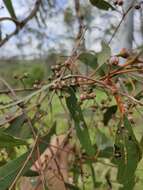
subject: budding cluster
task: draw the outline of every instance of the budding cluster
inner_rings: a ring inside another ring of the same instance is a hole
[[[124,4],[124,1],[122,0],[117,0],[113,3],[116,5],[121,6]]]
[[[53,84],[50,89],[53,90],[60,90],[66,86],[67,86],[66,81],[61,81],[63,80],[59,81],[58,81]]]
[[[62,65],[59,64],[51,66],[51,69],[53,73],[53,77],[55,78],[60,77],[61,73],[61,71]]]
[[[119,6],[123,6],[124,2],[124,0],[115,0],[114,3],[115,5]],[[139,3],[135,5],[134,8],[136,9],[140,9],[141,7],[141,3]]]

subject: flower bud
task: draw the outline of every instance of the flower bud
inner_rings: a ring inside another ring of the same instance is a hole
[[[125,48],[122,48],[119,54],[118,55],[118,56],[126,59],[127,58],[130,56],[130,52]]]
[[[117,56],[113,56],[112,58],[111,56],[109,63],[112,65],[118,65],[119,63],[119,58]]]
[[[122,1],[124,0],[118,0],[118,5],[121,6],[122,6],[124,2]]]

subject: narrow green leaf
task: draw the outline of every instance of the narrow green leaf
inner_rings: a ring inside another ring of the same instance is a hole
[[[6,128],[4,132],[6,132],[6,133],[11,135],[15,137],[25,139],[31,137],[32,135],[31,129],[25,124],[26,118],[24,114],[21,115],[16,118],[11,122],[9,127],[7,129]]]
[[[13,160],[7,164],[1,167],[0,168],[0,184],[1,190],[6,190],[8,188],[15,178],[27,157],[29,153],[29,152],[24,154],[18,158],[14,160]],[[26,170],[28,166],[28,169],[31,165],[30,166],[28,161],[28,163],[26,167],[25,168]],[[21,176],[23,173],[22,171]]]
[[[17,19],[15,12],[13,7],[12,2],[11,0],[3,0],[4,3],[9,13],[12,18]]]
[[[85,52],[80,54],[78,59],[86,65],[90,66],[93,70],[94,69],[98,66],[97,63],[97,59],[96,54],[95,54],[89,52]]]
[[[135,182],[135,172],[137,168],[139,162],[141,158],[141,152],[139,144],[135,136],[131,125],[127,117],[124,117],[123,125],[122,127],[121,123],[119,124],[118,129],[116,134],[115,147],[115,154],[114,163],[117,164],[118,168],[118,172],[117,179],[119,183],[123,185],[120,189],[122,190],[126,190],[128,189],[132,190],[134,188]]]
[[[22,145],[27,145],[27,142],[21,139],[16,138],[8,134],[4,133],[0,133],[0,148],[8,147],[12,148],[10,147]]]
[[[115,9],[111,4],[104,0],[90,0],[90,3],[94,6],[95,6],[100,9],[105,10],[110,10],[108,9],[115,10]]]
[[[88,129],[83,116],[82,111],[79,105],[73,89],[72,88],[68,88],[67,91],[69,95],[66,99],[66,103],[72,118],[74,121],[74,123],[76,131],[77,136],[81,144],[81,145],[85,150],[88,155],[94,155],[95,153],[95,151],[91,143],[91,142]]]
[[[105,126],[109,124],[108,123],[114,114],[116,113],[117,109],[117,105],[113,105],[113,106],[108,107],[106,111],[103,115],[103,122]]]
[[[14,160],[11,161],[4,165],[5,166],[0,167],[0,188],[1,190],[5,190],[8,189],[11,184],[15,178],[22,167],[25,161],[29,155],[29,154],[31,151],[30,149],[29,151],[25,153],[19,157]],[[39,146],[40,152],[40,153],[44,152],[44,151],[47,147],[47,143],[49,143],[52,135],[55,133],[56,124],[55,122],[48,134],[46,135],[40,140],[45,141],[46,141],[46,144],[41,143]],[[37,157],[36,155],[37,155],[35,151],[32,154],[31,159],[30,159],[21,173],[20,176],[24,175],[29,169],[32,165],[35,160],[36,162]]]

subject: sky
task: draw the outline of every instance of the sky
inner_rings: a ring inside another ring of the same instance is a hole
[[[45,44],[48,44],[49,48],[54,48],[55,44],[55,41],[60,40],[59,36],[60,36],[64,33],[66,33],[65,29],[63,26],[63,22],[62,24],[63,18],[61,12],[66,7],[67,1],[68,0],[56,0],[56,11],[59,12],[56,18],[50,18],[50,20],[46,23],[48,26],[46,30],[46,31],[48,38],[45,39]],[[28,35],[23,31],[19,32],[21,33],[17,36],[21,38],[22,43],[26,43],[27,45],[29,42],[29,47],[25,48],[23,51],[24,54],[31,53],[31,55],[34,51],[34,54],[37,53],[37,48],[38,42],[34,37],[33,35]],[[23,0],[19,1],[17,0],[13,0],[13,4],[16,11],[15,11],[18,18],[22,19],[23,17],[29,13],[29,7],[32,8],[34,4],[35,1],[31,0],[28,1],[28,7],[27,5],[27,1]],[[15,36],[10,41],[3,46],[2,49],[3,50],[0,56],[3,56],[10,55],[8,56],[15,55],[22,53],[16,48],[15,43],[18,41]],[[15,29],[15,26],[12,22],[8,21],[2,23],[2,27],[3,35],[8,34]],[[1,8],[3,9],[0,9],[0,17],[7,16],[9,16],[9,14],[5,8]],[[31,20],[29,23],[33,28],[37,28],[37,23],[36,25],[35,21]],[[3,4],[2,0],[0,0],[0,5],[4,5]],[[56,29],[59,28],[59,30]],[[22,5],[22,9],[21,7]],[[32,41],[32,45],[31,43]]]
[[[59,49],[61,48],[70,50],[72,48],[72,44],[70,38],[68,41],[69,34],[63,22],[63,12],[69,5],[73,7],[72,2],[74,1],[68,0],[56,0],[57,4],[56,9],[56,16],[52,18],[52,17],[47,19],[46,22],[47,27],[46,28],[40,28],[41,31],[45,31],[46,34],[44,39],[45,40],[40,43],[44,44],[43,46],[43,50],[41,50],[45,53],[50,49],[55,49],[53,48]],[[119,18],[119,14],[111,13],[102,12],[96,9],[93,9],[93,18],[95,17],[94,12],[96,15],[96,19],[93,19],[92,23],[91,24],[91,28],[90,32],[87,32],[85,36],[87,42],[86,45],[87,49],[91,50],[98,51],[100,50],[101,46],[100,47],[101,38],[105,38],[104,33],[104,31],[110,28],[110,24],[117,25],[117,24],[120,20]],[[35,36],[29,33],[29,34],[25,33],[25,32],[24,28],[18,35],[18,38],[14,37],[1,48],[0,58],[1,57],[6,56],[13,56],[20,55],[21,53],[25,55],[29,54],[29,55],[34,53],[35,54],[39,55],[39,51],[37,50],[38,42],[39,42]],[[25,0],[13,0],[13,4],[15,8],[17,17],[21,19],[22,19],[24,14],[24,16],[28,14],[30,9],[33,7],[35,1],[31,0],[28,1],[28,7],[27,5],[27,1]],[[139,34],[135,35],[136,41],[136,43],[139,44],[142,42],[142,37],[139,33],[139,16],[138,12],[135,12],[135,26],[136,30]],[[4,33],[6,34],[11,32],[14,28],[15,27],[13,23],[9,22],[5,22],[2,27]],[[33,20],[32,20],[27,24],[33,28],[37,29],[38,27],[35,21]],[[0,17],[5,16],[9,16],[8,12],[4,9],[0,9]],[[16,43],[20,43],[18,42],[22,42],[22,44],[26,44],[25,48],[20,49],[16,47]],[[74,32],[77,28],[71,28]],[[2,5],[2,0],[0,0],[0,5]],[[63,35],[64,33],[64,38],[62,37]]]
[[[61,8],[65,7],[65,5],[66,5],[68,0],[56,0],[57,4],[57,6]]]
[[[45,39],[45,50],[48,46],[49,49],[55,48],[57,49],[62,47],[60,46],[64,46],[61,48],[70,49],[71,49],[72,44],[70,40],[67,39],[69,36],[67,29],[64,25],[63,22],[63,12],[67,6],[73,6],[73,1],[69,0],[56,0],[56,8],[58,13],[57,13],[56,17],[51,18],[47,20],[47,26],[48,26],[46,30],[47,36]],[[20,50],[16,48],[15,43],[17,42],[17,38],[15,37],[13,38],[7,43],[2,47],[3,51],[3,56],[11,55],[15,55],[23,53],[24,54],[32,54],[34,51],[34,54],[38,53],[37,48],[38,42],[33,35],[28,35],[23,32],[22,30],[18,36],[24,44],[28,44],[29,43],[26,48],[23,49],[23,52],[19,51]],[[96,27],[99,28],[101,24],[101,20],[99,16],[97,14],[95,22],[93,22],[92,26],[93,28],[90,34],[90,38],[88,33],[86,33],[86,36],[89,42],[87,45],[87,49],[97,50],[97,52],[100,47],[100,43],[97,41],[95,45],[93,38],[94,40],[95,33],[96,31],[96,36],[100,38],[101,37],[103,36],[103,31],[96,29]],[[28,1],[28,7],[25,0],[21,0],[19,4],[19,0],[13,0],[13,4],[15,8],[16,12],[16,15],[18,15],[18,18],[21,18],[29,12],[29,7],[32,7],[33,3],[33,0]],[[14,28],[14,24],[10,22],[8,22],[3,25],[3,31],[6,33],[10,33]],[[7,13],[6,9],[2,9],[0,12],[0,16],[9,16],[8,11]],[[37,28],[36,22],[32,21],[31,20],[29,24],[33,27]],[[66,36],[68,37],[66,38],[62,38],[63,33],[65,37]],[[21,4],[23,5],[21,10]],[[72,30],[76,30],[74,27]],[[0,0],[1,1],[0,5],[2,2],[2,0]]]

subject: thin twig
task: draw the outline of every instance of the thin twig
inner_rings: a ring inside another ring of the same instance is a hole
[[[17,88],[12,90],[15,92],[20,92],[33,91],[37,91],[35,90],[40,89],[40,87],[38,88]],[[9,89],[2,89],[4,90],[0,90],[0,94],[7,94],[11,93],[11,90]],[[0,78],[0,80],[1,80],[1,79]]]
[[[16,25],[20,24],[19,21],[14,18],[10,17],[0,17],[0,22],[5,21],[11,21],[15,23]]]
[[[39,135],[37,135],[35,140],[34,145],[31,151],[28,156],[23,165],[19,171],[17,175],[13,181],[9,188],[9,190],[12,190],[16,182],[19,178],[22,172],[26,166],[30,159],[34,151],[38,141]]]
[[[123,15],[121,20],[115,30],[111,37],[111,38],[108,43],[109,44],[110,44],[118,31],[122,23],[128,14],[129,12],[133,7],[134,2],[127,10]]]
[[[6,37],[1,40],[0,43],[0,47],[4,45],[9,39],[20,32],[23,28],[36,14],[39,8],[42,1],[43,0],[36,0],[34,7],[31,12],[26,18],[21,21],[18,22],[18,21],[15,22],[16,26],[16,29],[11,33],[7,35],[6,36]],[[12,19],[8,19],[13,21],[15,20]]]

